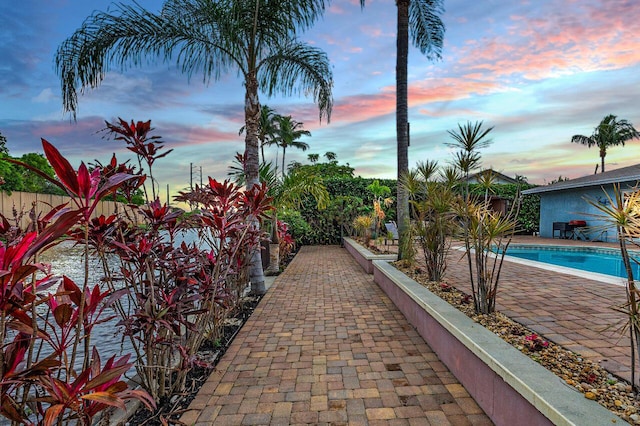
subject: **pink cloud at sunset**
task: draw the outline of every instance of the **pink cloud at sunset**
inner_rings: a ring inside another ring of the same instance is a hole
[[[606,114],[614,113],[640,127],[639,93],[640,87],[640,7],[627,0],[563,0],[469,2],[462,0],[445,1],[445,43],[440,61],[429,62],[413,47],[409,56],[409,102],[412,144],[409,161],[446,158],[451,153],[441,145],[448,138],[447,131],[466,121],[482,120],[494,127],[495,146],[486,152],[484,163],[507,173],[528,176],[532,182],[542,183],[560,175],[576,176],[591,173],[598,159],[596,151],[570,145],[571,134],[589,133]],[[78,161],[84,154],[94,158],[110,154],[116,147],[94,133],[104,127],[104,122],[118,117],[150,120],[175,152],[157,178],[169,180],[173,188],[184,186],[185,172],[191,162],[203,165],[205,175],[226,174],[227,164],[243,146],[243,137],[237,134],[244,121],[242,81],[233,73],[205,85],[200,74],[189,79],[175,68],[175,63],[158,61],[122,72],[114,66],[98,90],[89,90],[80,98],[78,122],[72,122],[61,113],[60,83],[51,66],[55,49],[94,9],[105,10],[112,0],[50,2],[42,0],[26,0],[13,21],[0,30],[0,39],[22,41],[0,45],[4,65],[0,69],[0,128],[13,155],[40,150],[40,137],[49,138]],[[303,37],[328,53],[334,74],[334,107],[330,124],[318,122],[318,109],[309,98],[267,98],[261,94],[261,102],[303,123],[313,136],[305,139],[312,152],[336,151],[339,161],[354,165],[357,174],[374,177],[395,177],[395,31],[396,7],[394,2],[368,1],[362,10],[358,0],[331,3],[322,19]],[[623,166],[638,162],[640,141],[607,154],[612,166]],[[305,162],[308,152],[287,151],[287,159]],[[140,0],[142,5],[156,11],[161,3],[154,0]],[[9,3],[0,5],[0,14],[11,7]],[[275,147],[268,152],[275,159]]]

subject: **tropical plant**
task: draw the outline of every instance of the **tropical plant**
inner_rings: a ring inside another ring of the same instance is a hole
[[[377,236],[378,232],[382,230],[382,227],[386,214],[383,207],[388,207],[393,203],[393,199],[389,197],[391,191],[388,186],[380,184],[379,180],[375,179],[371,184],[367,186],[367,190],[372,193],[374,197],[373,202],[373,229]]]
[[[353,224],[353,228],[359,237],[363,239],[365,246],[368,246],[371,239],[371,230],[374,224],[373,217],[369,215],[362,215],[355,218]]]
[[[197,211],[187,215],[160,202],[158,198],[148,199],[146,204],[134,210],[134,215],[117,215],[96,218],[90,223],[89,244],[101,260],[105,273],[104,283],[111,292],[124,286],[126,303],[115,303],[126,336],[137,355],[135,366],[141,385],[157,400],[182,392],[186,385],[186,375],[193,366],[201,362],[194,355],[205,340],[217,338],[223,318],[238,301],[246,284],[244,272],[251,251],[260,244],[263,233],[252,223],[264,220],[270,207],[265,187],[254,186],[245,192],[238,186],[209,178],[208,183],[188,192],[180,192],[176,199],[198,207]],[[125,142],[128,149],[136,154],[140,170],[151,171],[156,161],[171,152],[163,150],[160,137],[150,135],[152,130],[150,121],[128,123],[121,119],[118,124],[107,123],[107,128],[116,139]],[[157,195],[153,181],[150,190],[144,191],[149,196]],[[189,234],[192,243],[181,242],[180,235]],[[146,176],[138,174],[135,182],[142,186]],[[131,197],[130,188],[125,187],[123,193]]]
[[[511,210],[506,214],[492,210],[489,203],[485,201],[471,199],[456,205],[456,214],[463,219],[465,238],[468,243],[466,254],[468,258],[473,257],[473,264],[469,259],[470,269],[470,281],[475,310],[477,313],[488,314],[494,312],[499,283],[500,274],[505,253],[517,228],[517,202],[513,205]]]
[[[151,409],[156,405],[147,392],[140,390],[131,390],[121,378],[132,366],[126,355],[116,359],[114,355],[103,363],[96,348],[91,346],[91,337],[95,326],[110,319],[104,315],[105,309],[117,301],[123,292],[104,291],[89,282],[88,251],[85,245],[84,280],[79,285],[67,276],[57,277],[51,275],[50,268],[37,262],[37,255],[59,243],[68,235],[88,236],[91,214],[101,199],[137,177],[126,173],[114,172],[107,176],[102,169],[97,168],[90,172],[83,162],[76,171],[54,146],[43,139],[44,152],[56,175],[55,179],[31,165],[15,160],[8,160],[32,171],[67,193],[72,202],[55,207],[41,219],[32,213],[33,221],[25,231],[10,225],[6,218],[0,216],[0,252],[2,275],[0,297],[0,338],[2,342],[0,353],[0,390],[2,403],[0,414],[14,422],[28,424],[92,424],[96,416],[111,407],[125,408],[125,400],[133,398],[140,400]],[[51,292],[51,287],[56,285],[57,289]]]
[[[247,190],[233,184],[209,179],[208,184],[186,193],[182,193],[175,199],[199,206],[199,210],[188,214],[161,204],[157,198],[140,207],[131,205],[126,209],[118,209],[110,216],[90,217],[100,199],[116,192],[131,198],[145,182],[147,174],[133,172],[133,167],[118,163],[114,156],[106,166],[95,167],[91,172],[83,163],[77,171],[45,140],[45,153],[58,178],[50,180],[72,196],[70,206],[57,206],[43,223],[60,214],[67,228],[59,226],[50,230],[38,223],[36,229],[42,229],[33,247],[25,251],[27,257],[66,234],[83,247],[85,282],[80,286],[65,278],[49,305],[54,324],[64,328],[49,345],[64,355],[63,372],[39,385],[54,396],[41,401],[52,404],[47,416],[55,420],[69,410],[69,419],[79,419],[82,425],[108,406],[124,407],[123,399],[140,397],[151,407],[157,401],[184,393],[187,373],[195,365],[206,366],[207,362],[198,358],[195,353],[205,340],[218,338],[224,319],[239,302],[247,283],[246,270],[251,253],[267,236],[253,223],[264,221],[272,207],[264,185],[256,185]],[[120,319],[123,338],[128,340],[135,353],[133,365],[124,358],[108,360],[101,371],[99,358],[91,348],[90,334],[104,308],[106,300]],[[118,124],[107,123],[107,128],[133,152],[148,170],[154,162],[167,154],[150,134],[150,122],[127,123],[121,119]],[[145,391],[131,391],[117,378],[133,366],[138,374],[138,382]],[[94,286],[89,286],[89,257],[100,259],[105,276]],[[40,337],[40,330],[26,329],[23,325],[16,330]],[[103,405],[89,406],[78,403],[78,398]],[[75,372],[76,357],[81,358],[82,371]],[[19,319],[25,324],[32,323],[22,314]],[[189,244],[180,237],[190,232]],[[46,178],[46,174],[22,164]],[[76,380],[68,385],[59,379]],[[80,226],[69,230],[77,222]]]
[[[303,136],[312,136],[309,131],[302,129],[303,123],[293,120],[291,116],[277,116],[277,127],[273,141],[278,147],[282,148],[282,175],[285,176],[285,163],[286,149],[290,147],[300,149],[305,152],[309,147],[308,144],[299,140]]]
[[[154,14],[137,5],[131,6],[120,4],[114,6],[115,13],[96,12],[87,19],[82,26],[58,48],[55,60],[57,71],[61,78],[64,110],[72,112],[75,119],[77,108],[77,88],[98,87],[112,63],[124,69],[145,64],[143,57],[154,57],[168,60],[175,57],[181,70],[189,76],[200,71],[205,81],[217,80],[231,71],[242,75],[244,85],[245,145],[247,188],[259,183],[259,152],[260,90],[268,96],[280,93],[286,96],[296,93],[311,94],[319,107],[320,118],[329,120],[332,107],[332,74],[326,54],[319,49],[301,42],[296,38],[298,31],[309,28],[324,11],[325,0],[241,1],[167,0],[159,13]],[[252,293],[263,294],[265,290],[260,250],[256,249],[252,255],[250,273]]]
[[[315,153],[313,154],[308,154],[308,159],[311,163],[316,164],[319,159],[319,154]]]
[[[483,194],[478,197],[470,193],[469,172],[480,166],[481,158],[479,150],[488,146],[492,142],[487,137],[494,127],[482,129],[483,121],[477,121],[474,123],[468,122],[464,125],[458,124],[458,131],[447,131],[454,141],[446,145],[459,150],[455,154],[454,164],[464,176],[464,185],[462,201],[456,204],[456,214],[460,219],[468,266],[475,312],[486,314],[494,312],[501,269],[505,253],[518,226],[517,218],[521,199],[518,191],[514,197],[514,201],[509,211],[505,213],[494,211],[491,207],[489,195],[495,180],[492,173],[481,173],[478,186]]]
[[[481,157],[479,150],[487,147],[493,142],[486,137],[493,129],[493,127],[482,129],[483,121],[477,121],[474,123],[468,122],[463,125],[458,124],[458,131],[450,130],[447,132],[455,142],[446,143],[446,145],[457,150],[455,154],[454,164],[463,174],[465,185],[464,197],[468,197],[469,177],[470,172],[480,166]]]
[[[279,239],[278,215],[290,209],[298,209],[300,206],[305,196],[311,196],[315,200],[317,209],[324,209],[329,201],[329,195],[320,176],[300,169],[295,169],[281,179],[278,179],[276,172],[265,167],[261,176],[268,189],[268,194],[273,200],[274,209],[272,213],[271,222],[271,242],[273,250],[269,250],[271,258],[266,272],[271,273],[275,273],[279,271],[280,257],[285,255],[285,253],[280,253],[279,249],[282,245]]]
[[[630,254],[630,247],[640,247],[637,240],[640,236],[640,188],[634,188],[630,191],[623,191],[618,183],[613,188],[613,198],[605,189],[604,193],[608,203],[602,203],[595,199],[587,199],[588,203],[600,212],[596,216],[605,223],[601,227],[601,231],[614,227],[620,250],[623,263],[626,273],[626,303],[614,309],[628,316],[627,323],[622,330],[628,329],[631,349],[631,382],[635,392],[639,391],[636,376],[636,367],[640,351],[640,298],[638,294],[639,290],[633,273],[632,262],[638,263],[638,259]]]
[[[593,146],[598,147],[601,161],[601,173],[605,172],[605,159],[608,148],[620,145],[624,146],[625,142],[640,137],[640,133],[626,119],[618,120],[617,116],[610,114],[603,118],[591,136],[578,135],[574,135],[571,140],[572,143],[577,143],[585,145],[589,148]]]
[[[406,175],[400,183],[408,192],[414,218],[413,233],[417,238],[423,254],[427,275],[431,281],[442,281],[446,268],[446,260],[452,238],[458,228],[455,205],[459,200],[459,196],[455,193],[454,188],[447,180],[436,180],[437,174],[437,161],[420,163]]]
[[[399,182],[409,170],[408,161],[409,127],[408,122],[408,86],[407,77],[409,37],[414,46],[430,60],[438,59],[441,57],[445,28],[444,24],[439,15],[443,13],[443,0],[397,0],[397,42],[396,65],[396,124],[397,146],[397,178]],[[404,249],[411,244],[403,240],[410,238],[407,232],[410,223],[408,195],[400,185],[397,194],[397,220],[400,239],[398,258],[404,259]],[[360,0],[360,4],[363,8],[366,0]]]

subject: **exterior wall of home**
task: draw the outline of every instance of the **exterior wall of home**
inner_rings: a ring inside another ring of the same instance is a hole
[[[589,204],[586,199],[594,200],[599,203],[608,204],[608,201],[605,190],[613,200],[613,188],[611,184],[607,186],[565,190],[545,193],[540,193],[540,237],[553,238],[553,222],[568,222],[572,220],[584,220],[587,224],[585,235],[589,240],[596,240],[612,242],[617,241],[615,229],[606,227],[605,222],[597,217],[603,214],[595,207]],[[558,237],[557,230],[554,236]]]

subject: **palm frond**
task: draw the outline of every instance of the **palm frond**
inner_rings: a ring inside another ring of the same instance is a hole
[[[332,90],[333,78],[329,60],[325,52],[319,49],[297,41],[292,41],[286,45],[274,46],[272,53],[263,59],[259,66],[258,80],[262,88],[269,97],[277,93],[287,96],[302,94],[313,97],[319,108],[319,120],[326,119],[329,123],[333,104]]]
[[[413,45],[417,48],[430,60],[440,59],[444,40],[445,26],[440,16],[444,11],[442,0],[412,0],[409,5],[409,25],[411,37]]]

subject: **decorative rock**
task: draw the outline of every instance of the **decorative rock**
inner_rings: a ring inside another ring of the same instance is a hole
[[[621,407],[623,405],[622,401],[618,400],[615,400],[614,403],[616,407]]]
[[[596,399],[596,394],[590,391],[589,391],[585,393],[585,396],[587,399],[594,400]]]

